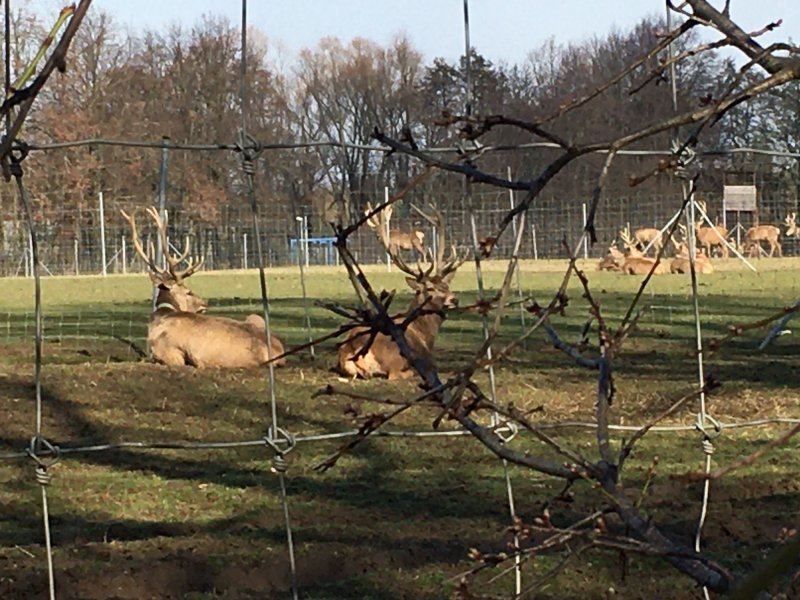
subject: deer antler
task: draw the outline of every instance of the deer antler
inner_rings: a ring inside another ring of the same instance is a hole
[[[124,210],[120,209],[120,212],[123,217],[129,224],[131,228],[132,238],[132,242],[137,253],[148,266],[152,273],[161,276],[165,275],[165,271],[156,265],[152,251],[152,246],[151,244],[150,252],[146,253],[139,237],[134,216],[128,215]]]
[[[619,236],[623,243],[627,248],[631,248],[635,246],[635,244],[631,236],[630,231],[627,225],[625,228],[619,231]]]
[[[187,267],[180,272],[177,268],[180,263],[186,260],[190,252],[190,241],[188,235],[185,239],[185,250],[177,257],[172,255],[169,250],[169,243],[167,233],[167,225],[161,218],[157,210],[153,207],[149,207],[145,210],[154,222],[158,230],[161,241],[162,252],[166,261],[170,275],[178,282],[190,276],[200,268],[204,262],[204,256],[197,259],[187,261]]]
[[[182,270],[178,270],[177,266],[188,258],[190,250],[190,242],[188,236],[185,241],[185,251],[178,256],[173,256],[170,252],[166,225],[154,207],[149,207],[145,210],[156,225],[161,241],[162,252],[168,268],[164,269],[157,266],[154,257],[155,253],[151,242],[146,254],[139,238],[134,217],[127,214],[124,210],[120,211],[123,217],[127,220],[131,227],[134,247],[138,254],[148,265],[152,272],[162,278],[168,275],[178,283],[190,276],[200,268],[204,262],[204,257],[188,261],[188,266]]]
[[[454,272],[464,263],[468,256],[468,251],[459,256],[456,244],[451,244],[450,249],[450,255],[445,259],[445,254],[447,247],[444,218],[441,212],[436,207],[430,205],[431,214],[428,214],[416,206],[412,204],[412,208],[427,221],[433,225],[437,244],[437,251],[436,255],[433,259],[433,269],[434,273],[442,277]]]

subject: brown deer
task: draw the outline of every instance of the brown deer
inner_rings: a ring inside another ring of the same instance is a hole
[[[616,272],[620,271],[624,262],[626,257],[624,253],[618,249],[616,238],[609,246],[607,255],[601,259],[598,263],[597,269],[601,271],[612,271]]]
[[[662,232],[658,229],[654,228],[639,228],[634,234],[633,238],[635,246],[638,250],[643,250],[647,245],[652,243],[652,248],[657,256],[663,244]]]
[[[796,213],[793,212],[787,215],[784,222],[787,228],[786,235],[790,237],[793,236],[800,237],[800,228],[796,223]]]
[[[405,338],[415,355],[433,363],[434,345],[447,310],[456,307],[459,302],[448,286],[457,270],[466,259],[466,254],[460,257],[454,245],[450,250],[449,257],[444,257],[447,249],[442,214],[433,209],[433,218],[419,211],[428,220],[433,223],[437,242],[437,256],[432,256],[429,266],[424,271],[419,263],[413,269],[403,260],[397,249],[391,246],[391,240],[386,235],[385,210],[378,214],[378,218],[367,221],[397,267],[409,275],[406,280],[414,295],[406,313],[394,318],[394,322],[400,324],[411,314],[419,313],[405,328]],[[338,352],[338,371],[354,379],[360,377],[366,379],[376,376],[386,376],[389,380],[404,379],[414,376],[414,371],[407,358],[402,355],[398,346],[389,335],[377,333],[370,344],[370,328],[360,327],[350,331],[346,339],[340,344]]]
[[[691,266],[689,248],[686,242],[686,227],[683,225],[678,225],[683,236],[677,240],[678,249],[677,256],[670,262],[670,272],[674,274],[684,274],[690,272]],[[708,256],[701,250],[696,248],[695,257],[695,271],[698,273],[709,274],[714,272],[714,268]]]
[[[778,227],[771,225],[759,225],[749,228],[746,233],[743,244],[744,251],[751,257],[755,256],[760,258],[761,252],[761,242],[767,242],[770,248],[767,256],[772,257],[777,250],[778,257],[782,256],[782,248],[779,239],[781,232]]]
[[[207,301],[196,295],[183,282],[202,266],[203,259],[189,260],[186,269],[178,270],[178,265],[189,257],[189,242],[187,238],[183,253],[176,257],[170,253],[165,225],[155,208],[150,207],[146,211],[157,227],[167,268],[157,267],[153,245],[145,252],[137,231],[135,218],[122,211],[122,216],[130,223],[134,248],[150,270],[150,277],[157,291],[156,307],[150,318],[148,328],[148,341],[154,361],[168,365],[191,365],[199,368],[209,367],[237,368],[258,366],[268,363],[269,359],[284,354],[283,345],[277,337],[271,335],[271,348],[267,346],[263,317],[251,314],[244,322],[204,314],[208,307]],[[284,365],[285,359],[274,361],[277,366]]]
[[[668,274],[668,267],[660,260],[657,265],[655,259],[644,256],[637,246],[636,240],[630,236],[630,231],[626,228],[619,235],[625,246],[625,258],[620,271],[629,275],[645,275],[649,273],[654,265],[653,275]]]
[[[381,213],[385,213],[385,217],[381,217],[384,229],[378,232],[373,224],[377,222],[375,217],[371,218],[369,225],[376,233],[385,236],[386,229],[389,229],[388,248],[387,252],[391,255],[399,255],[399,251],[416,251],[419,260],[427,260],[428,252],[424,246],[425,234],[423,231],[416,229],[409,232],[398,229],[390,229],[389,224],[392,214],[393,208],[390,204]],[[427,215],[421,212],[416,206],[412,205],[412,208],[421,214],[424,218],[428,219]],[[371,206],[368,202],[365,213],[373,212]]]
[[[701,216],[698,220],[695,227],[697,242],[705,251],[707,257],[712,256],[713,249],[719,246],[723,260],[729,258],[729,249],[726,241],[730,232],[723,226],[718,223],[712,227],[704,225],[705,221]],[[703,214],[707,214],[707,207],[705,201],[699,200],[697,203]]]

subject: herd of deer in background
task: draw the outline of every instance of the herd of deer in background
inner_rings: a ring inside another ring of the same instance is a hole
[[[188,238],[182,253],[176,256],[171,253],[166,224],[153,207],[145,210],[158,231],[165,267],[159,267],[152,242],[145,251],[138,233],[135,217],[120,211],[130,225],[134,249],[149,268],[155,299],[154,309],[149,318],[147,342],[153,361],[167,365],[188,365],[196,367],[243,368],[270,364],[285,365],[284,346],[277,336],[267,336],[264,317],[252,313],[242,321],[206,314],[209,303],[186,287],[185,280],[202,266],[203,259],[191,259]],[[459,302],[449,287],[454,275],[467,258],[467,253],[458,251],[455,244],[447,245],[443,215],[433,207],[428,213],[412,206],[433,228],[436,252],[425,246],[425,233],[418,230],[407,232],[390,228],[391,206],[365,220],[395,265],[406,275],[406,282],[414,294],[407,309],[392,319],[405,330],[406,340],[416,356],[432,362],[436,339],[447,311],[456,307]],[[373,332],[367,327],[357,327],[350,330],[338,348],[337,371],[351,379],[381,376],[392,380],[413,377],[414,370],[395,342],[386,334]],[[665,243],[661,230],[652,228],[640,229],[631,234],[627,228],[618,235],[625,248],[620,249],[615,238],[597,269],[636,275],[645,275],[655,266],[654,273],[687,273],[690,267],[686,227],[680,225],[678,234],[668,240],[675,246],[676,254],[669,264],[647,256],[643,252],[649,244],[656,255]],[[696,228],[697,245],[696,270],[701,273],[713,273],[711,256],[716,252],[727,259],[729,232],[722,226],[706,227],[699,222]],[[780,227],[759,224],[746,232],[740,252],[760,255],[762,242],[769,244],[769,256],[781,255]],[[786,235],[800,237],[793,212],[785,218]],[[403,258],[403,252],[415,252],[417,260],[413,267]],[[368,205],[365,213],[368,217],[374,210]]]
[[[597,266],[598,270],[613,271],[631,275],[644,275],[653,270],[653,274],[688,273],[690,268],[689,246],[686,227],[678,224],[678,233],[667,240],[661,230],[654,228],[637,229],[632,235],[626,226],[610,244],[607,255],[600,260]],[[728,259],[731,246],[740,254],[759,258],[764,251],[762,243],[766,243],[769,248],[766,253],[769,257],[782,255],[782,247],[780,242],[781,230],[778,226],[768,225],[753,226],[746,231],[740,247],[730,237],[731,233],[723,225],[706,226],[701,218],[696,224],[696,271],[700,273],[714,273],[714,268],[711,259],[715,254],[724,259]],[[656,264],[656,259],[645,255],[648,246],[656,257],[664,245],[671,242],[675,249],[675,255],[669,263],[665,261]],[[786,236],[800,237],[800,228],[796,223],[796,212],[785,217]],[[701,212],[706,213],[705,202],[700,201]],[[618,248],[620,240],[624,249]]]

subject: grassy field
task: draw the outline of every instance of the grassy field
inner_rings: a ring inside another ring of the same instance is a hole
[[[288,598],[289,579],[278,480],[269,472],[271,455],[263,448],[243,450],[159,451],[124,450],[67,456],[55,467],[49,492],[59,598]],[[324,474],[311,467],[339,445],[331,441],[300,444],[290,456],[287,483],[296,546],[301,597],[320,599],[448,598],[459,573],[471,567],[467,550],[500,551],[509,543],[505,483],[499,463],[471,438],[380,438],[367,441]],[[145,275],[43,279],[45,331],[43,382],[45,438],[64,447],[119,441],[204,441],[257,439],[263,436],[270,420],[268,380],[262,370],[219,371],[161,367],[140,360],[131,346],[144,347],[150,285]],[[696,381],[689,277],[665,276],[654,280],[644,297],[642,322],[616,363],[618,395],[612,412],[613,423],[643,423]],[[710,556],[734,572],[746,573],[776,544],[781,527],[798,525],[799,460],[795,441],[713,485],[703,546]],[[765,330],[744,333],[707,360],[706,366],[723,384],[709,400],[710,413],[725,423],[773,416],[799,417],[798,335],[783,336],[764,352],[755,350]],[[526,346],[497,368],[499,402],[532,410],[540,421],[593,420],[593,377],[569,364],[537,331]],[[39,493],[30,460],[0,461],[0,599],[44,597],[47,584]],[[315,361],[306,353],[289,358],[289,366],[276,372],[280,424],[297,436],[356,428],[346,400],[312,394],[330,382],[380,397],[410,398],[416,391],[414,382],[337,382],[333,342],[317,346]],[[0,453],[25,448],[34,432],[32,283],[23,279],[4,279],[0,318]],[[691,546],[700,507],[700,488],[669,477],[699,468],[704,462],[697,433],[649,434],[626,465],[625,480],[631,489],[641,485],[655,455],[660,458],[657,476],[644,502],[646,513],[672,537]],[[598,552],[583,556],[536,594],[536,598],[701,598],[695,586],[659,559]],[[702,324],[706,338],[723,336],[731,325],[764,317],[800,298],[799,260],[760,260],[758,275],[733,264],[701,280]],[[258,275],[252,272],[199,273],[190,280],[195,292],[209,299],[213,314],[240,316],[259,309]],[[291,345],[307,340],[299,279],[294,268],[269,271],[273,330]],[[439,366],[446,374],[466,365],[482,336],[477,316],[464,312],[449,317],[437,342]],[[336,328],[342,320],[312,304],[314,300],[353,301],[344,271],[311,267],[307,283],[314,337]],[[531,521],[558,492],[561,482],[511,467],[519,514]],[[638,286],[639,279],[591,271],[591,285],[611,325],[620,320]],[[714,465],[724,465],[757,448],[789,426],[726,429],[715,445]],[[557,286],[565,263],[538,261],[522,265],[522,290],[545,301]],[[565,340],[575,340],[588,312],[576,282],[570,284],[568,313],[553,320]],[[565,524],[598,506],[597,492],[578,484],[573,502],[552,505],[553,520]],[[562,429],[558,439],[596,461],[594,433],[587,429]],[[429,431],[435,414],[423,410],[401,416],[391,428]],[[475,301],[475,275],[465,266],[453,282],[463,305]],[[375,286],[405,290],[401,275],[375,267],[370,274]],[[528,584],[561,560],[556,554],[539,556],[524,572]],[[501,335],[507,341],[521,332],[519,312],[510,310]],[[480,589],[509,595],[514,582],[507,575]],[[669,423],[692,424],[698,406],[686,406]],[[547,450],[522,434],[512,444],[547,456]],[[487,286],[496,289],[502,278],[501,265],[488,264]],[[363,403],[362,413],[383,409],[379,404]]]

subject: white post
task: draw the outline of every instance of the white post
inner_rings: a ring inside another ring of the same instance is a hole
[[[248,269],[248,250],[247,237],[247,233],[243,233],[243,267],[245,270]]]
[[[26,254],[26,277],[33,277],[34,268],[33,259],[33,238],[31,233],[29,232],[28,238],[29,240],[28,250]]]
[[[122,266],[123,274],[127,274],[127,261],[126,244],[126,240],[125,235],[122,235]]]
[[[737,210],[737,224],[736,228],[737,242],[737,249],[741,248],[741,230],[742,228],[740,224],[740,211]]]
[[[723,194],[722,212],[723,226],[726,230],[727,228],[727,209],[724,195]]]
[[[582,206],[583,225],[584,231],[587,223],[587,208],[586,203],[583,203]],[[584,259],[588,261],[588,240],[585,235],[583,240],[584,252]]]
[[[78,239],[74,237],[73,251],[74,249],[74,261],[75,275],[78,276],[79,274],[79,258]]]
[[[389,222],[387,218],[385,221],[385,236],[386,240],[390,240],[390,235]],[[387,272],[391,272],[391,259],[389,254],[387,251],[386,256],[386,264]],[[388,202],[389,198],[389,193],[388,186],[384,186],[384,202]]]
[[[308,216],[304,215],[303,218],[303,237],[304,243],[305,263],[305,267],[308,268],[309,266],[309,243],[308,220]]]
[[[538,260],[538,256],[537,237],[535,224],[532,221],[531,225],[532,233],[532,239],[534,256],[534,260]]]
[[[98,195],[99,197],[99,208],[100,230],[101,248],[102,274],[104,277],[107,275],[106,262],[105,227],[104,214],[104,200],[103,193],[101,190]]]

